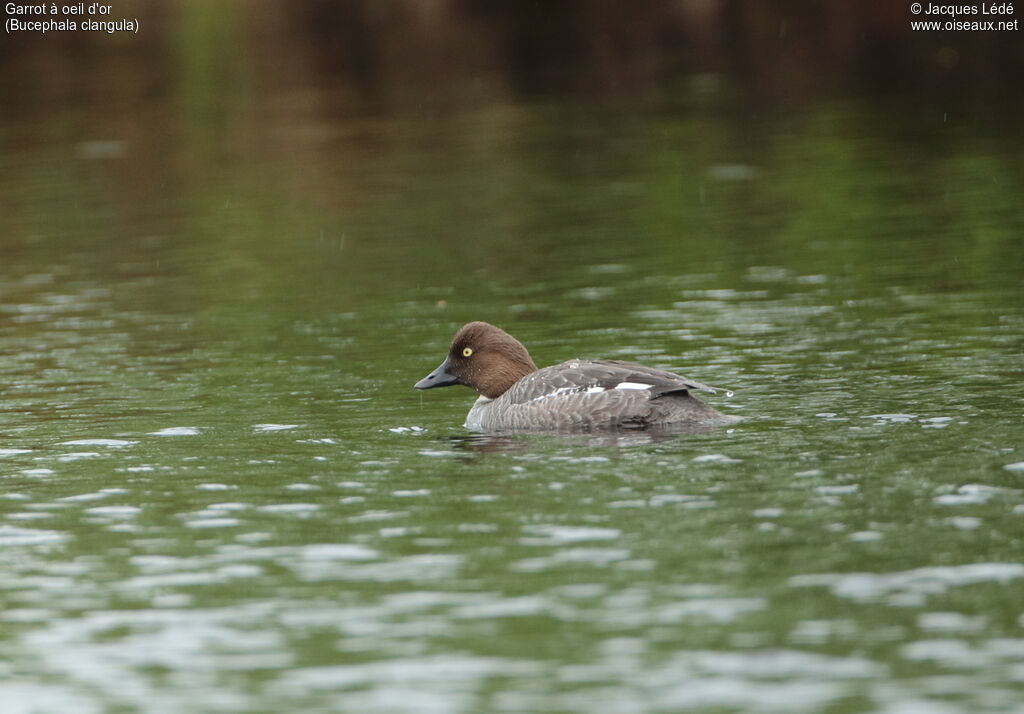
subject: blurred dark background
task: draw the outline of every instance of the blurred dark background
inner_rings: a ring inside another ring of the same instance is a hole
[[[103,101],[125,113],[180,91],[202,92],[191,80],[207,69],[207,87],[243,93],[252,82],[286,92],[275,112],[384,112],[402,110],[428,113],[487,102],[496,96],[632,95],[645,104],[709,100],[744,102],[751,112],[785,109],[808,99],[849,96],[885,98],[928,110],[941,109],[948,119],[966,114],[1016,112],[1021,101],[1022,42],[1020,32],[911,32],[909,3],[886,1],[761,2],[732,0],[583,0],[548,2],[441,0],[303,0],[299,2],[140,2],[129,0],[115,3],[112,17],[138,18],[142,26],[137,35],[69,32],[8,34],[0,48],[4,113],[45,111]],[[328,79],[332,92],[313,99],[302,92],[305,86],[322,87]]]
[[[697,250],[717,262],[725,253],[704,249],[707,235],[733,242],[740,273],[750,260],[791,265],[804,260],[820,236],[833,237],[829,262],[805,268],[822,272],[850,262],[839,241],[856,240],[865,267],[877,246],[899,243],[923,261],[942,251],[949,273],[961,274],[964,246],[999,244],[995,265],[1020,254],[1018,188],[1024,180],[1020,129],[1024,56],[1020,32],[914,32],[909,3],[888,0],[804,2],[676,0],[526,2],[449,0],[118,1],[110,17],[138,19],[139,33],[56,32],[8,34],[0,45],[0,208],[8,225],[0,260],[39,246],[41,257],[78,245],[86,258],[128,246],[142,260],[194,271],[214,263],[255,265],[252,246],[259,245],[261,282],[281,275],[281,239],[348,242],[342,265],[318,257],[326,282],[345,269],[354,277],[382,264],[407,273],[414,287],[424,264],[441,269],[449,282],[478,269],[534,275],[567,242],[585,240],[613,263],[643,243],[649,256],[675,255],[674,271],[691,269]],[[208,253],[222,245],[218,258],[172,255],[160,247],[187,245]],[[479,250],[460,264],[451,257],[472,243]],[[282,277],[282,292],[291,293],[295,284]]]

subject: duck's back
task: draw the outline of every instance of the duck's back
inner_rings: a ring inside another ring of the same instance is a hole
[[[669,372],[631,363],[611,360],[588,361],[573,360],[536,371],[522,378],[497,399],[480,398],[471,410],[466,422],[468,428],[484,431],[571,431],[610,428],[642,428],[654,426],[715,426],[735,422],[738,418],[724,415],[690,394],[692,390],[716,391],[710,387]]]

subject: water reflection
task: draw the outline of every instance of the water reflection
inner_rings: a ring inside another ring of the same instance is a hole
[[[444,439],[454,451],[470,451],[478,454],[507,453],[552,452],[562,448],[580,449],[587,448],[628,448],[656,444],[692,435],[708,434],[717,431],[728,433],[733,429],[676,425],[672,427],[649,428],[641,430],[599,430],[592,433],[489,435],[480,434],[449,436]],[[593,459],[606,459],[602,455]]]

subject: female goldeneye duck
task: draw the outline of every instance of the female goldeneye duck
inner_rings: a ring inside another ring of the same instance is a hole
[[[665,371],[617,360],[572,360],[539,370],[527,350],[518,340],[495,326],[479,321],[466,324],[455,335],[447,357],[439,367],[414,385],[417,390],[461,384],[475,389],[480,395],[467,416],[465,427],[477,431],[555,431],[676,426],[687,428],[713,427],[737,422],[741,418],[724,414],[691,395],[692,389],[716,393],[714,388]]]

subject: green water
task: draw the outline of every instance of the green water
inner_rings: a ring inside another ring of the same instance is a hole
[[[1024,406],[1024,229],[1021,137],[986,125],[902,116],[889,106],[822,100],[780,117],[572,100],[500,100],[446,112],[276,120],[272,112],[240,110],[258,89],[242,84],[223,110],[188,102],[153,109],[176,117],[125,132],[107,107],[6,118],[0,182],[0,700],[5,714],[169,712],[1024,712]],[[455,328],[473,318],[494,322],[521,338],[541,366],[576,357],[633,359],[737,392],[708,401],[747,420],[733,428],[673,438],[586,436],[473,437],[460,427],[474,396],[462,387],[418,393],[410,386],[439,363]]]

